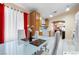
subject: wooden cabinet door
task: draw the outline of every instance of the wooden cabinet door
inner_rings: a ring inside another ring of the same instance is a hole
[[[35,35],[35,31],[39,31],[40,25],[40,14],[38,12],[34,11],[33,10],[30,14],[30,26],[32,30],[32,33],[31,33],[33,37]]]
[[[47,19],[45,19],[45,25],[47,29],[49,25],[49,20]]]
[[[36,16],[35,12],[31,12],[33,13],[30,13],[30,27],[32,30],[31,35],[33,36],[35,33],[35,27],[36,29],[35,24],[36,24],[35,21],[36,17],[35,14]]]

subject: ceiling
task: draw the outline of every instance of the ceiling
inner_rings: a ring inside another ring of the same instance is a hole
[[[76,3],[18,3],[18,5],[22,6],[26,9],[30,11],[33,10],[37,10],[39,13],[40,11],[41,17],[46,18],[50,16],[48,15],[54,15],[55,16],[61,13],[65,12],[65,11],[68,5],[70,8],[71,8],[75,6],[76,5],[78,4]],[[56,13],[55,14],[55,12],[56,12]]]

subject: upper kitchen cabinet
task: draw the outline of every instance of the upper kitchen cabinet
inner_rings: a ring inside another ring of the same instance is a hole
[[[47,29],[49,25],[49,19],[47,17],[45,20],[45,25]]]
[[[32,30],[31,35],[34,36],[36,30],[37,31],[39,32],[40,26],[40,13],[39,13],[36,11],[32,11],[30,14],[30,27]]]

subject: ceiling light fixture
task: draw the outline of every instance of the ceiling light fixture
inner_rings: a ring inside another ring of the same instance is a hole
[[[42,20],[42,17],[40,17],[40,20]]]
[[[53,17],[53,15],[49,15],[49,17]]]
[[[69,11],[70,10],[69,6],[67,6],[66,11]]]
[[[69,11],[70,9],[71,8],[66,8],[66,11]]]

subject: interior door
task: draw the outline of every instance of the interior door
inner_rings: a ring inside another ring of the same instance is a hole
[[[79,50],[79,12],[77,12],[75,16],[75,34],[74,41],[76,49],[77,50]]]

